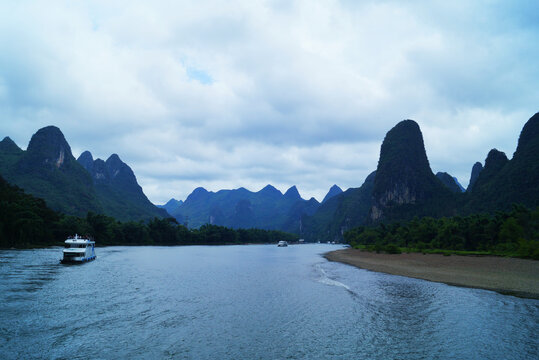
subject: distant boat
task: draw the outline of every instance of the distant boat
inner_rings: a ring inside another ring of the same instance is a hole
[[[279,241],[277,245],[279,247],[287,247],[288,245],[289,244],[285,241]]]
[[[91,261],[96,258],[95,251],[95,241],[92,240],[86,237],[81,237],[76,235],[73,237],[68,237],[65,241],[65,249],[63,249],[63,257],[60,261],[65,264],[66,263],[81,263]]]

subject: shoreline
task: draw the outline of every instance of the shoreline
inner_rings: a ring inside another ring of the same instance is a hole
[[[463,256],[457,255],[445,256],[438,254],[407,253],[399,254],[378,254],[349,248],[330,252],[323,255],[328,261],[339,262],[367,270],[443,283],[454,286],[476,288],[494,291],[506,295],[510,295],[524,298],[539,299],[539,261],[525,259],[488,256]]]

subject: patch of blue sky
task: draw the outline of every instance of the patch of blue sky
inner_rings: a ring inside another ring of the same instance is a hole
[[[212,77],[206,72],[202,70],[191,67],[186,67],[186,71],[187,75],[190,79],[198,81],[203,84],[206,85],[212,84],[214,81]]]

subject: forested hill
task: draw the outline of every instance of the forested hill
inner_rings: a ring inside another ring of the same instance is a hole
[[[147,219],[153,217],[168,217],[169,215],[166,210],[158,208],[149,201],[138,182],[135,175],[132,170],[127,164],[123,162],[117,154],[113,154],[105,161],[98,159],[94,160],[92,154],[88,151],[84,151],[77,160],[88,172],[91,176],[93,180],[96,193],[104,213],[117,219],[123,221],[142,219]]]
[[[15,151],[12,145],[9,150],[4,146],[0,148],[0,173],[7,181],[22,188],[27,192],[45,200],[48,206],[57,211],[77,215],[85,215],[88,211],[101,212],[102,207],[97,198],[91,177],[72,155],[70,147],[59,128],[52,126],[48,126],[37,131],[32,137],[26,151]]]
[[[8,136],[0,144],[0,174],[9,182],[22,188],[27,192],[45,200],[48,206],[56,211],[75,216],[85,216],[88,211],[105,214],[123,220],[146,220],[156,217],[167,217],[167,212],[153,205],[145,196],[132,171],[117,155],[113,155],[105,162],[98,159],[93,161],[89,152],[83,154],[81,163],[73,157],[70,146],[58,127],[48,126],[37,131],[32,137],[26,151],[21,150]]]
[[[344,232],[358,226],[375,226],[380,223],[390,223],[408,221],[415,217],[447,217],[480,213],[494,213],[498,211],[509,211],[514,204],[521,204],[532,209],[539,206],[539,113],[528,120],[524,126],[520,135],[517,149],[511,160],[505,154],[495,149],[490,151],[485,162],[485,168],[479,162],[474,165],[469,187],[465,193],[452,179],[449,174],[439,173],[438,177],[434,175],[430,167],[423,143],[423,138],[418,124],[411,120],[402,121],[387,133],[382,145],[377,169],[375,173],[371,174],[360,188],[353,188],[323,203],[313,216],[304,219],[309,240],[342,239]]]
[[[372,192],[372,205],[370,211],[370,221],[377,221],[387,219],[396,219],[408,216],[401,211],[405,208],[415,207],[417,211],[421,211],[420,206],[441,200],[451,201],[452,193],[432,172],[425,150],[422,134],[418,124],[412,120],[404,120],[399,123],[387,133],[381,146],[380,155]]]
[[[524,126],[520,135],[517,148],[511,160],[508,160],[504,154],[494,149],[488,155],[484,168],[480,173],[472,189],[468,202],[465,206],[466,213],[471,213],[480,211],[509,210],[513,203],[523,204],[529,207],[539,206],[539,113],[536,113]]]

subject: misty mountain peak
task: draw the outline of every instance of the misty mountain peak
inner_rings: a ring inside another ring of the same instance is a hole
[[[328,200],[333,197],[342,193],[343,193],[343,191],[340,187],[335,184],[329,189],[329,191],[328,192],[322,201],[322,203],[326,202]]]
[[[157,205],[157,207],[165,209],[169,215],[173,216],[174,213],[178,211],[179,207],[183,204],[183,201],[181,200],[177,200],[173,198],[171,198],[166,204],[162,205]]]
[[[198,201],[202,201],[208,197],[209,193],[205,188],[201,187],[197,187],[197,188],[193,190],[193,192],[189,195],[188,196],[185,201],[186,204],[191,203],[197,202]]]
[[[118,168],[124,165],[126,165],[120,158],[117,154],[113,154],[109,156],[110,157],[106,160],[107,166],[109,166],[111,168]]]
[[[295,199],[300,200],[301,198],[296,186],[295,185],[291,187],[285,192],[284,197],[287,199]]]
[[[271,196],[282,196],[282,194],[280,191],[270,184],[268,184],[262,189],[257,193],[268,195]]]
[[[84,151],[79,157],[77,160],[85,169],[91,173],[92,173],[93,166],[94,164],[94,160],[92,154],[88,151]]]
[[[173,198],[171,198],[165,205],[165,206],[172,205],[179,205],[183,204],[183,201],[181,200],[177,200]]]

